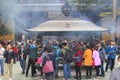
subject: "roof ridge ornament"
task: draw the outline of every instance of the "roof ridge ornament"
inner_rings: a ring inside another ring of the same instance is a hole
[[[64,15],[64,16],[68,17],[71,13],[72,12],[72,8],[71,5],[70,5],[68,0],[66,0],[66,1],[63,6],[62,5],[61,11]]]

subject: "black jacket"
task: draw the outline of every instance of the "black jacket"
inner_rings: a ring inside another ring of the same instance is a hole
[[[5,63],[11,64],[9,63],[11,63],[11,59],[14,59],[15,62],[15,60],[14,51],[8,51],[7,49],[4,53]]]
[[[19,60],[21,60],[21,56],[20,56],[23,52],[23,60],[26,60],[27,54],[28,56],[27,49],[26,48],[22,49],[24,50],[22,51],[21,47],[18,52],[19,58]]]

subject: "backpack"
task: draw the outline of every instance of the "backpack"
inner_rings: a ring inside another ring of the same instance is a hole
[[[73,60],[72,51],[69,49],[65,49],[65,55],[64,59],[67,63],[71,63]]]

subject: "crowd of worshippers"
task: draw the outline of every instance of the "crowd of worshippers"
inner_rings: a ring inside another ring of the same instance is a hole
[[[75,76],[76,80],[80,80],[84,77],[80,74],[82,74],[82,69],[85,69],[86,73],[86,79],[89,79],[93,77],[97,78],[100,77],[105,77],[105,72],[107,72],[110,68],[110,72],[111,71],[120,65],[116,62],[116,59],[119,54],[119,46],[112,40],[106,43],[101,41],[83,42],[84,41],[71,41],[65,40],[61,42],[56,41],[58,40],[52,41],[44,41],[43,46],[42,44],[42,48],[39,52],[36,42],[36,40],[32,40],[28,42],[30,43],[20,42],[22,43],[9,42],[11,41],[7,42],[0,41],[0,54],[1,76],[5,76],[5,80],[12,80],[12,67],[16,62],[20,62],[21,72],[21,74],[26,75],[24,76],[28,77],[30,66],[31,68],[31,76],[34,77],[38,76],[37,73],[38,72],[42,73],[40,75],[40,76],[44,76],[44,79],[49,80],[54,80],[54,78],[57,79],[59,78],[59,73],[58,75],[60,68],[59,66],[60,62],[63,66],[62,67],[64,75],[63,76],[64,80],[67,80],[72,79],[70,78],[74,76],[70,72],[74,70],[71,70],[71,64],[74,64]],[[94,69],[95,73],[96,71],[96,75],[94,77],[92,73]],[[105,68],[104,66],[105,64]]]

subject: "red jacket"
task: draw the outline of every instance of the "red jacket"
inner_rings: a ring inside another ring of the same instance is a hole
[[[75,57],[78,57],[80,54],[81,60],[80,58],[80,62],[76,62],[77,67],[78,66],[82,66],[82,51],[81,50],[77,50],[76,54],[75,52]]]
[[[17,47],[13,47],[13,50],[16,55],[18,52],[18,48]]]

